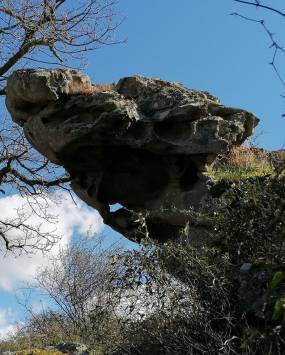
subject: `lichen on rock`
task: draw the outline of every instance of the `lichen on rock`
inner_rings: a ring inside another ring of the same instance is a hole
[[[16,71],[7,80],[7,107],[14,121],[22,125],[26,136],[31,145],[53,162],[62,166],[70,173],[72,187],[76,194],[88,204],[98,210],[106,223],[130,239],[139,241],[147,235],[160,241],[177,238],[187,223],[191,223],[207,194],[207,177],[205,173],[206,166],[214,161],[217,155],[226,152],[231,146],[242,144],[252,133],[259,120],[254,115],[242,109],[226,107],[219,103],[218,99],[206,92],[188,89],[180,84],[138,76],[122,78],[112,90],[93,90],[89,78],[75,71],[63,70],[34,69]],[[113,213],[109,207],[119,203],[122,207]]]

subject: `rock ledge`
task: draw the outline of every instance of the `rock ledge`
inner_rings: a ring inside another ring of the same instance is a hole
[[[139,241],[147,235],[160,241],[178,237],[186,224],[191,222],[207,194],[207,178],[204,173],[207,165],[212,163],[218,154],[226,152],[233,145],[241,145],[252,133],[259,120],[253,114],[241,109],[226,107],[219,103],[218,99],[208,93],[185,88],[180,84],[138,76],[122,78],[113,90],[93,87],[87,76],[76,71],[35,69],[15,71],[9,78],[7,84],[7,107],[14,121],[22,125],[27,138],[34,147],[53,162],[63,166],[71,175],[71,185],[76,194],[87,203],[98,210],[106,223],[130,239]],[[115,204],[119,204],[123,207],[112,213],[110,207]]]

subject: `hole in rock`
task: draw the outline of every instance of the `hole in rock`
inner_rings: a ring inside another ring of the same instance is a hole
[[[98,199],[104,203],[119,203],[128,208],[143,206],[146,201],[156,199],[163,191],[169,183],[169,178],[166,165],[162,156],[156,155],[144,150],[138,150],[127,147],[114,147],[105,149],[103,163],[103,173],[98,192]]]
[[[198,175],[197,174],[197,169],[194,163],[190,160],[184,165],[184,170],[180,178],[180,187],[182,191],[189,191],[195,184],[199,179]]]
[[[78,172],[101,172],[103,169],[103,164],[104,154],[101,146],[91,145],[84,145],[75,143],[67,146],[59,153],[57,154],[59,161],[60,159],[67,170]],[[88,141],[87,136],[84,140]]]
[[[114,204],[118,203],[128,208],[140,207],[144,206],[145,202],[151,200],[156,199],[165,189],[169,182],[168,166],[163,156],[143,150],[134,149],[126,146],[118,146],[118,147],[87,145],[70,144],[58,156],[67,170],[71,173],[74,179],[82,174],[86,177],[88,181],[92,180],[96,181],[97,187],[97,197],[100,202],[110,204]]]
[[[108,207],[110,207],[110,212],[115,212],[122,208],[123,206],[117,203],[116,204],[112,204]]]
[[[166,242],[166,241],[175,239],[180,233],[182,229],[182,226],[173,225],[169,223],[154,221],[147,219],[146,222],[149,234],[151,238],[155,240],[159,240],[159,242]]]

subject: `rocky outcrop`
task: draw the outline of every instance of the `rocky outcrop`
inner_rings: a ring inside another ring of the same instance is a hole
[[[212,163],[218,154],[226,152],[230,146],[242,144],[252,133],[259,120],[253,115],[241,109],[226,107],[219,103],[218,99],[208,93],[185,88],[180,84],[137,76],[124,78],[119,81],[113,90],[93,87],[86,76],[71,70],[51,70],[38,69],[16,71],[9,78],[7,84],[7,107],[15,122],[23,126],[26,137],[35,148],[53,162],[62,166],[70,173],[72,187],[76,194],[87,203],[98,210],[106,223],[132,240],[139,240],[147,235],[161,241],[177,237],[186,224],[197,222],[195,215],[206,195],[207,189],[206,165]],[[120,204],[121,208],[112,213],[110,206]]]
[[[71,355],[89,355],[89,351],[87,350],[87,346],[83,344],[79,343],[71,342],[63,342],[65,343],[60,343],[55,346],[56,349],[61,352],[64,353]]]

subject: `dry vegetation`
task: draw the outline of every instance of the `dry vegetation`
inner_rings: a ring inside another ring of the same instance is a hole
[[[83,94],[92,95],[96,94],[100,92],[115,91],[116,91],[116,85],[112,83],[110,84],[97,84],[89,88],[86,88],[82,90],[79,94]]]
[[[260,148],[242,146],[238,147],[233,147],[228,154],[220,156],[217,160],[211,168],[210,166],[208,173],[212,176],[217,180],[238,180],[250,178],[255,177],[267,176],[274,173],[274,166],[271,159],[270,154],[264,150]]]
[[[62,355],[63,353],[56,350],[52,350],[38,349],[28,349],[30,350],[16,351],[16,355]]]

